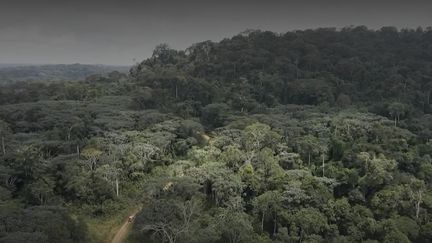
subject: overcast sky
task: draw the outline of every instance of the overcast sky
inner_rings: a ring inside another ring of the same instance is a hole
[[[234,35],[247,29],[260,29],[281,32],[298,29],[325,27],[342,27],[352,25],[365,25],[371,28],[379,28],[383,26],[390,26],[415,28],[419,26],[426,27],[432,25],[432,0],[300,0],[296,1],[262,0],[171,0],[153,1],[139,0],[0,0],[0,63],[71,63],[112,64],[131,65],[134,59],[139,61],[150,56],[154,47],[160,43],[168,43],[172,48],[183,49],[196,42],[207,40],[217,41]]]

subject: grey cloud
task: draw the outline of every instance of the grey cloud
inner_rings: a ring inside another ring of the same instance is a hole
[[[138,60],[148,57],[157,43],[166,42],[175,48],[183,49],[195,42],[206,40],[218,40],[235,34],[249,28],[256,28],[281,32],[297,29],[335,26],[340,27],[351,25],[365,25],[372,28],[391,25],[401,28],[406,27],[429,26],[432,22],[432,1],[414,0],[374,0],[355,1],[351,0],[305,0],[301,1],[257,0],[221,1],[199,0],[152,1],[140,0],[101,0],[91,1],[77,0],[73,1],[53,0],[0,0],[0,63],[78,63],[132,64],[134,57]]]

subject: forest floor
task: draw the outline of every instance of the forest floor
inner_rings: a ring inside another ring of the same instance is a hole
[[[133,218],[134,220],[136,215],[139,211],[140,210],[135,210],[132,214],[128,215],[128,216],[123,224],[118,230],[115,234],[110,243],[123,243],[127,237],[133,225],[134,221],[133,219],[130,223],[129,218],[129,216],[133,216]]]

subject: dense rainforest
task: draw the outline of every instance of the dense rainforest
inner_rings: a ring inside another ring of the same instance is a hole
[[[329,28],[295,31],[280,34],[266,31],[250,30],[218,42],[207,41],[195,44],[185,50],[175,50],[164,44],[157,46],[152,56],[131,68],[128,75],[116,72],[80,80],[49,80],[19,81],[0,84],[0,243],[32,242],[102,242],[107,239],[97,235],[98,227],[111,217],[132,208],[141,208],[127,242],[231,242],[432,242],[432,29],[398,29],[390,27],[374,30],[361,26],[338,29]]]

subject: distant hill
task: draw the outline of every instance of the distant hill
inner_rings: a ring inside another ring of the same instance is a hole
[[[21,66],[17,64],[0,64],[0,81],[16,81],[39,80],[81,80],[91,75],[99,74],[103,75],[109,73],[113,71],[117,71],[127,73],[130,67],[126,66],[91,65],[83,64],[69,64],[47,65],[29,65]]]
[[[217,100],[233,106],[240,110],[245,109],[252,110],[261,105],[272,106],[283,104],[317,105],[325,103],[330,105],[369,104],[369,108],[382,115],[386,115],[390,112],[385,108],[389,103],[398,102],[419,112],[432,113],[432,28],[412,30],[406,29],[399,31],[393,27],[385,27],[379,30],[370,30],[363,26],[339,29],[333,28],[323,28],[315,30],[296,31],[279,34],[267,31],[248,31],[219,42],[208,41],[195,44],[184,51],[173,50],[166,45],[161,45],[156,48],[152,57],[144,61],[131,70],[131,75],[141,86],[150,88],[152,93],[148,96],[166,99],[171,98],[176,102],[180,99],[208,104]]]

